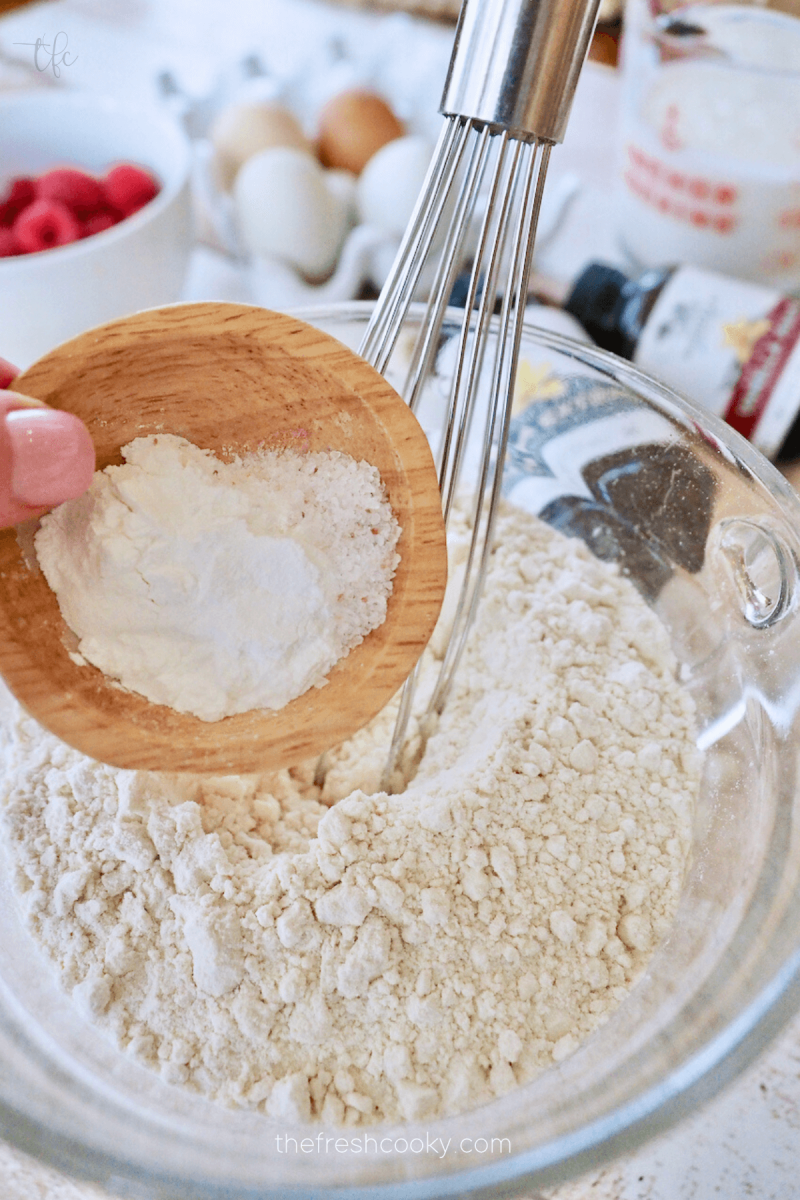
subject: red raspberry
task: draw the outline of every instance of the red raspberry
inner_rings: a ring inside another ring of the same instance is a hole
[[[80,227],[76,219],[65,204],[58,201],[37,199],[18,216],[13,227],[13,233],[23,253],[36,252],[63,245],[77,240],[80,235]]]
[[[11,227],[19,213],[34,199],[36,194],[35,181],[25,177],[19,177],[12,180],[6,193],[0,203],[0,227]]]
[[[32,178],[23,176],[12,179],[8,192],[5,198],[6,201],[16,205],[20,208],[24,207],[34,199],[36,195],[36,180]]]
[[[154,178],[147,171],[128,163],[111,168],[107,173],[104,180],[106,201],[111,207],[120,211],[124,217],[129,216],[148,203],[159,193],[159,187]]]
[[[59,201],[72,211],[79,220],[84,220],[102,207],[105,201],[104,191],[100,182],[88,173],[74,168],[58,168],[47,172],[40,177],[36,184],[36,199]]]
[[[18,245],[17,240],[12,230],[4,227],[0,227],[0,258],[13,256],[20,253],[20,249]]]
[[[90,217],[81,224],[81,230],[80,235],[82,239],[96,234],[110,228],[116,224],[122,219],[120,215],[107,210],[103,210]]]

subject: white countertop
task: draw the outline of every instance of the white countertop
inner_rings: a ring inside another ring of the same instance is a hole
[[[376,76],[416,123],[436,130],[438,101],[452,39],[452,30],[397,14],[385,16],[303,0],[228,0],[222,5],[206,0],[54,0],[20,9],[0,19],[0,88],[28,80],[46,85],[52,66],[36,73],[31,43],[64,32],[67,48],[59,82],[155,102],[157,73],[170,69],[184,90],[200,100],[219,83],[220,73],[254,51],[286,75],[313,79],[315,71],[331,70],[326,48],[332,38],[342,39],[350,64],[364,81]],[[700,1111],[629,1157],[546,1193],[549,1200],[793,1200],[800,1195],[800,1017],[738,1081]],[[612,69],[588,64],[580,84],[565,145],[554,152],[548,188],[569,200],[551,208],[549,238],[537,255],[537,270],[567,282],[592,257],[622,263],[613,233],[613,155],[617,81]],[[0,1144],[0,1200],[98,1200],[102,1192],[68,1181]],[[185,291],[186,299],[248,299],[247,283],[234,265],[209,250],[196,251]]]

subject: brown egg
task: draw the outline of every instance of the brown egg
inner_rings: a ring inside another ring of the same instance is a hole
[[[222,110],[215,120],[210,130],[210,139],[214,148],[214,165],[219,182],[226,190],[230,189],[241,165],[255,154],[270,147],[285,146],[312,152],[312,148],[298,121],[290,111],[276,103],[258,102],[246,102],[232,105]]]
[[[406,133],[404,126],[381,96],[363,89],[351,89],[338,94],[327,102],[319,116],[317,150],[321,162],[326,167],[344,169],[358,175],[374,153],[384,145]]]

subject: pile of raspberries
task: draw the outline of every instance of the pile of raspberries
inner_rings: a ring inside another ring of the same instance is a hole
[[[159,192],[159,185],[149,172],[133,164],[123,163],[110,168],[101,179],[77,168],[65,167],[50,170],[37,178],[17,177],[12,180],[0,202],[0,258],[37,252],[60,246],[100,233],[130,216],[152,200]]]

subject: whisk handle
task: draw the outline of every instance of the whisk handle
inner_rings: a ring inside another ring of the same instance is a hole
[[[482,121],[508,130],[514,135],[554,142],[562,142],[577,82],[595,24],[599,0],[463,0],[455,40],[440,110],[444,116],[460,116]]]

